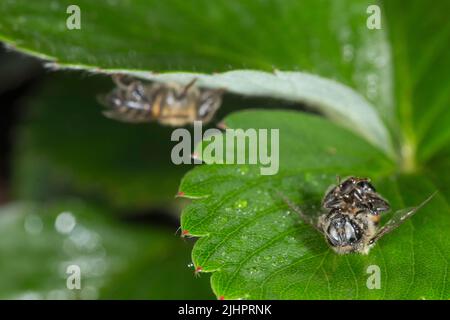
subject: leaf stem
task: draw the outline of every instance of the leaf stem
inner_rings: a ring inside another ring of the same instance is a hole
[[[402,172],[407,173],[412,173],[416,171],[417,170],[416,155],[416,144],[411,140],[413,139],[405,138],[401,146],[401,159],[400,168]]]

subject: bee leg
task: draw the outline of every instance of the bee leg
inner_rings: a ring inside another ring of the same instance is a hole
[[[320,226],[320,222],[318,223],[311,217],[305,214],[301,208],[296,205],[287,198],[284,194],[277,190],[275,191],[278,195],[285,203],[288,207],[299,215],[302,221],[308,224],[313,227],[318,231],[323,234],[323,232]]]
[[[180,98],[182,98],[186,96],[188,92],[197,81],[197,78],[195,78],[191,80],[183,89],[179,97]]]
[[[113,74],[112,77],[112,79],[115,84],[119,89],[127,91],[133,86],[133,81],[128,81],[131,79],[127,76],[122,74]]]

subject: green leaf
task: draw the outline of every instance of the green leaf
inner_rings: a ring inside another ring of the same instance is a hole
[[[286,72],[276,71],[272,73],[244,70],[237,70],[219,74],[209,75],[190,73],[171,73],[156,75],[139,72],[130,73],[141,78],[165,82],[179,82],[188,83],[196,78],[198,85],[211,88],[222,88],[229,92],[247,96],[271,97],[300,103],[327,116],[331,120],[359,134],[373,144],[390,155],[394,156],[389,134],[379,115],[373,106],[362,97],[350,88],[337,82],[310,74],[299,72]]]
[[[277,193],[282,192],[295,203],[307,206],[311,214],[319,214],[321,197],[330,185],[336,182],[336,175],[343,177],[350,175],[370,177],[380,193],[389,200],[394,210],[418,204],[438,188],[426,176],[395,176],[395,165],[379,152],[351,133],[319,117],[290,112],[249,111],[232,114],[225,122],[229,128],[280,128],[280,172],[273,176],[261,176],[258,165],[204,165],[189,172],[182,181],[179,191],[194,201],[183,211],[182,228],[185,234],[201,237],[194,246],[192,255],[195,266],[205,272],[213,272],[211,283],[215,294],[226,299],[244,298],[255,299],[427,299],[449,298],[450,288],[447,281],[450,252],[450,239],[444,235],[450,226],[450,208],[439,193],[430,203],[397,230],[380,240],[368,255],[337,255],[327,245],[324,239],[316,230],[302,222],[295,212],[291,211]],[[381,289],[368,289],[366,283],[369,276],[366,269],[372,265],[379,266],[381,274]]]
[[[76,200],[68,200],[49,205],[39,205],[28,203],[14,203],[0,209],[0,232],[2,236],[0,247],[2,284],[0,288],[0,298],[8,299],[187,299],[210,298],[208,279],[194,279],[193,270],[188,268],[189,259],[189,247],[170,233],[150,227],[121,224],[106,218],[106,214],[100,209]],[[65,272],[70,264],[80,266],[81,278],[81,290],[70,290],[65,286],[69,275]]]
[[[44,199],[74,193],[98,198],[117,207],[131,209],[140,209],[164,204],[171,201],[176,193],[179,180],[186,171],[186,166],[177,166],[171,163],[170,155],[172,144],[170,139],[171,129],[152,124],[138,125],[129,125],[106,119],[101,113],[102,108],[96,100],[97,95],[108,91],[112,83],[96,77],[86,78],[82,77],[54,76],[43,85],[41,92],[27,100],[30,112],[22,123],[18,136],[19,142],[15,154],[14,181],[15,195],[21,199]]]
[[[395,98],[397,113],[403,136],[405,157],[411,157],[413,162],[418,161],[420,165],[433,157],[437,153],[444,148],[448,148],[450,141],[450,131],[445,129],[450,125],[450,110],[448,106],[450,102],[450,59],[448,59],[448,53],[450,49],[450,21],[447,16],[450,9],[450,1],[437,1],[430,5],[428,1],[414,0],[405,6],[404,2],[397,0],[383,2],[388,24],[388,32],[392,48],[394,72]]]
[[[442,192],[442,194],[446,199],[447,203],[450,203],[450,175],[446,173],[450,172],[450,148],[448,148],[443,150],[432,159],[430,161],[427,167],[424,171],[425,174],[429,176]]]
[[[187,75],[153,75],[149,71],[187,70],[201,72],[222,71],[231,69],[282,70],[302,70],[335,79],[354,88],[376,106],[382,116],[376,113],[370,103],[343,86],[317,77],[293,72],[275,74],[250,71],[240,71],[215,75],[197,73],[190,75],[200,78],[199,84],[211,87],[222,87],[234,93],[256,96],[274,97],[306,104],[324,113],[338,123],[352,129],[383,150],[394,156],[389,135],[380,117],[390,124],[393,115],[390,86],[390,57],[385,32],[381,30],[369,30],[366,26],[367,8],[374,1],[358,0],[332,1],[309,1],[285,0],[257,1],[197,0],[192,4],[182,0],[156,1],[138,0],[132,2],[125,0],[99,2],[81,1],[77,3],[81,10],[81,30],[67,30],[65,10],[70,2],[40,1],[32,4],[22,1],[5,1],[0,7],[5,17],[1,25],[0,37],[12,46],[52,61],[55,68],[72,68],[96,72],[122,72],[148,79],[173,79],[181,82]],[[45,24],[38,23],[34,16],[45,16]]]
[[[81,14],[81,30],[68,30],[66,20],[69,16],[65,11],[72,2],[67,0],[30,2],[25,0],[2,1],[0,7],[3,14],[0,34],[5,41],[25,51],[53,60],[62,65],[75,65],[117,69],[222,71],[231,69],[244,68],[271,70],[275,68],[294,70],[300,68],[324,75],[336,75],[353,83],[358,83],[362,78],[351,79],[355,72],[364,78],[361,68],[375,72],[384,63],[378,54],[388,54],[387,48],[381,44],[385,37],[384,32],[372,32],[366,28],[367,8],[372,2],[354,0],[317,2],[312,0],[299,1],[287,0],[254,1],[198,0],[192,3],[176,0],[161,1],[151,0],[77,1]],[[34,17],[46,17],[44,23]],[[125,46],[122,39],[127,39]]]

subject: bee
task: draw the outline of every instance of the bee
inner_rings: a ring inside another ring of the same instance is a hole
[[[332,187],[326,192],[322,202],[322,208],[324,212],[317,220],[311,216],[307,215],[297,206],[284,196],[280,195],[291,209],[297,212],[302,220],[312,226],[324,236],[326,241],[335,252],[339,254],[356,253],[368,254],[370,250],[378,240],[386,234],[394,230],[432,199],[434,193],[419,205],[415,207],[402,209],[395,212],[390,220],[379,228],[380,214],[390,210],[390,206],[388,202],[378,194],[368,178],[361,178],[349,177],[341,183],[338,178],[338,184]]]
[[[149,122],[155,120],[164,125],[175,126],[182,126],[193,123],[195,121],[209,122],[221,105],[223,89],[200,89],[195,85],[196,79],[194,79],[186,85],[182,85],[175,83],[146,83],[121,75],[114,75],[113,80],[117,86],[109,94],[99,97],[99,101],[109,109],[102,112],[106,117],[124,122],[137,123]]]
[[[327,210],[336,209],[346,209],[354,212],[365,209],[369,210],[371,214],[378,217],[380,213],[389,211],[390,207],[387,201],[382,198],[376,191],[374,187],[368,179],[351,177],[340,183],[336,186],[332,186],[325,196],[322,202],[323,208]]]

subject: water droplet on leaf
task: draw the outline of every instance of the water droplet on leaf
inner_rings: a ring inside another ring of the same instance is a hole
[[[236,209],[241,209],[246,208],[248,204],[247,200],[239,199],[241,200],[236,201],[234,205]]]

